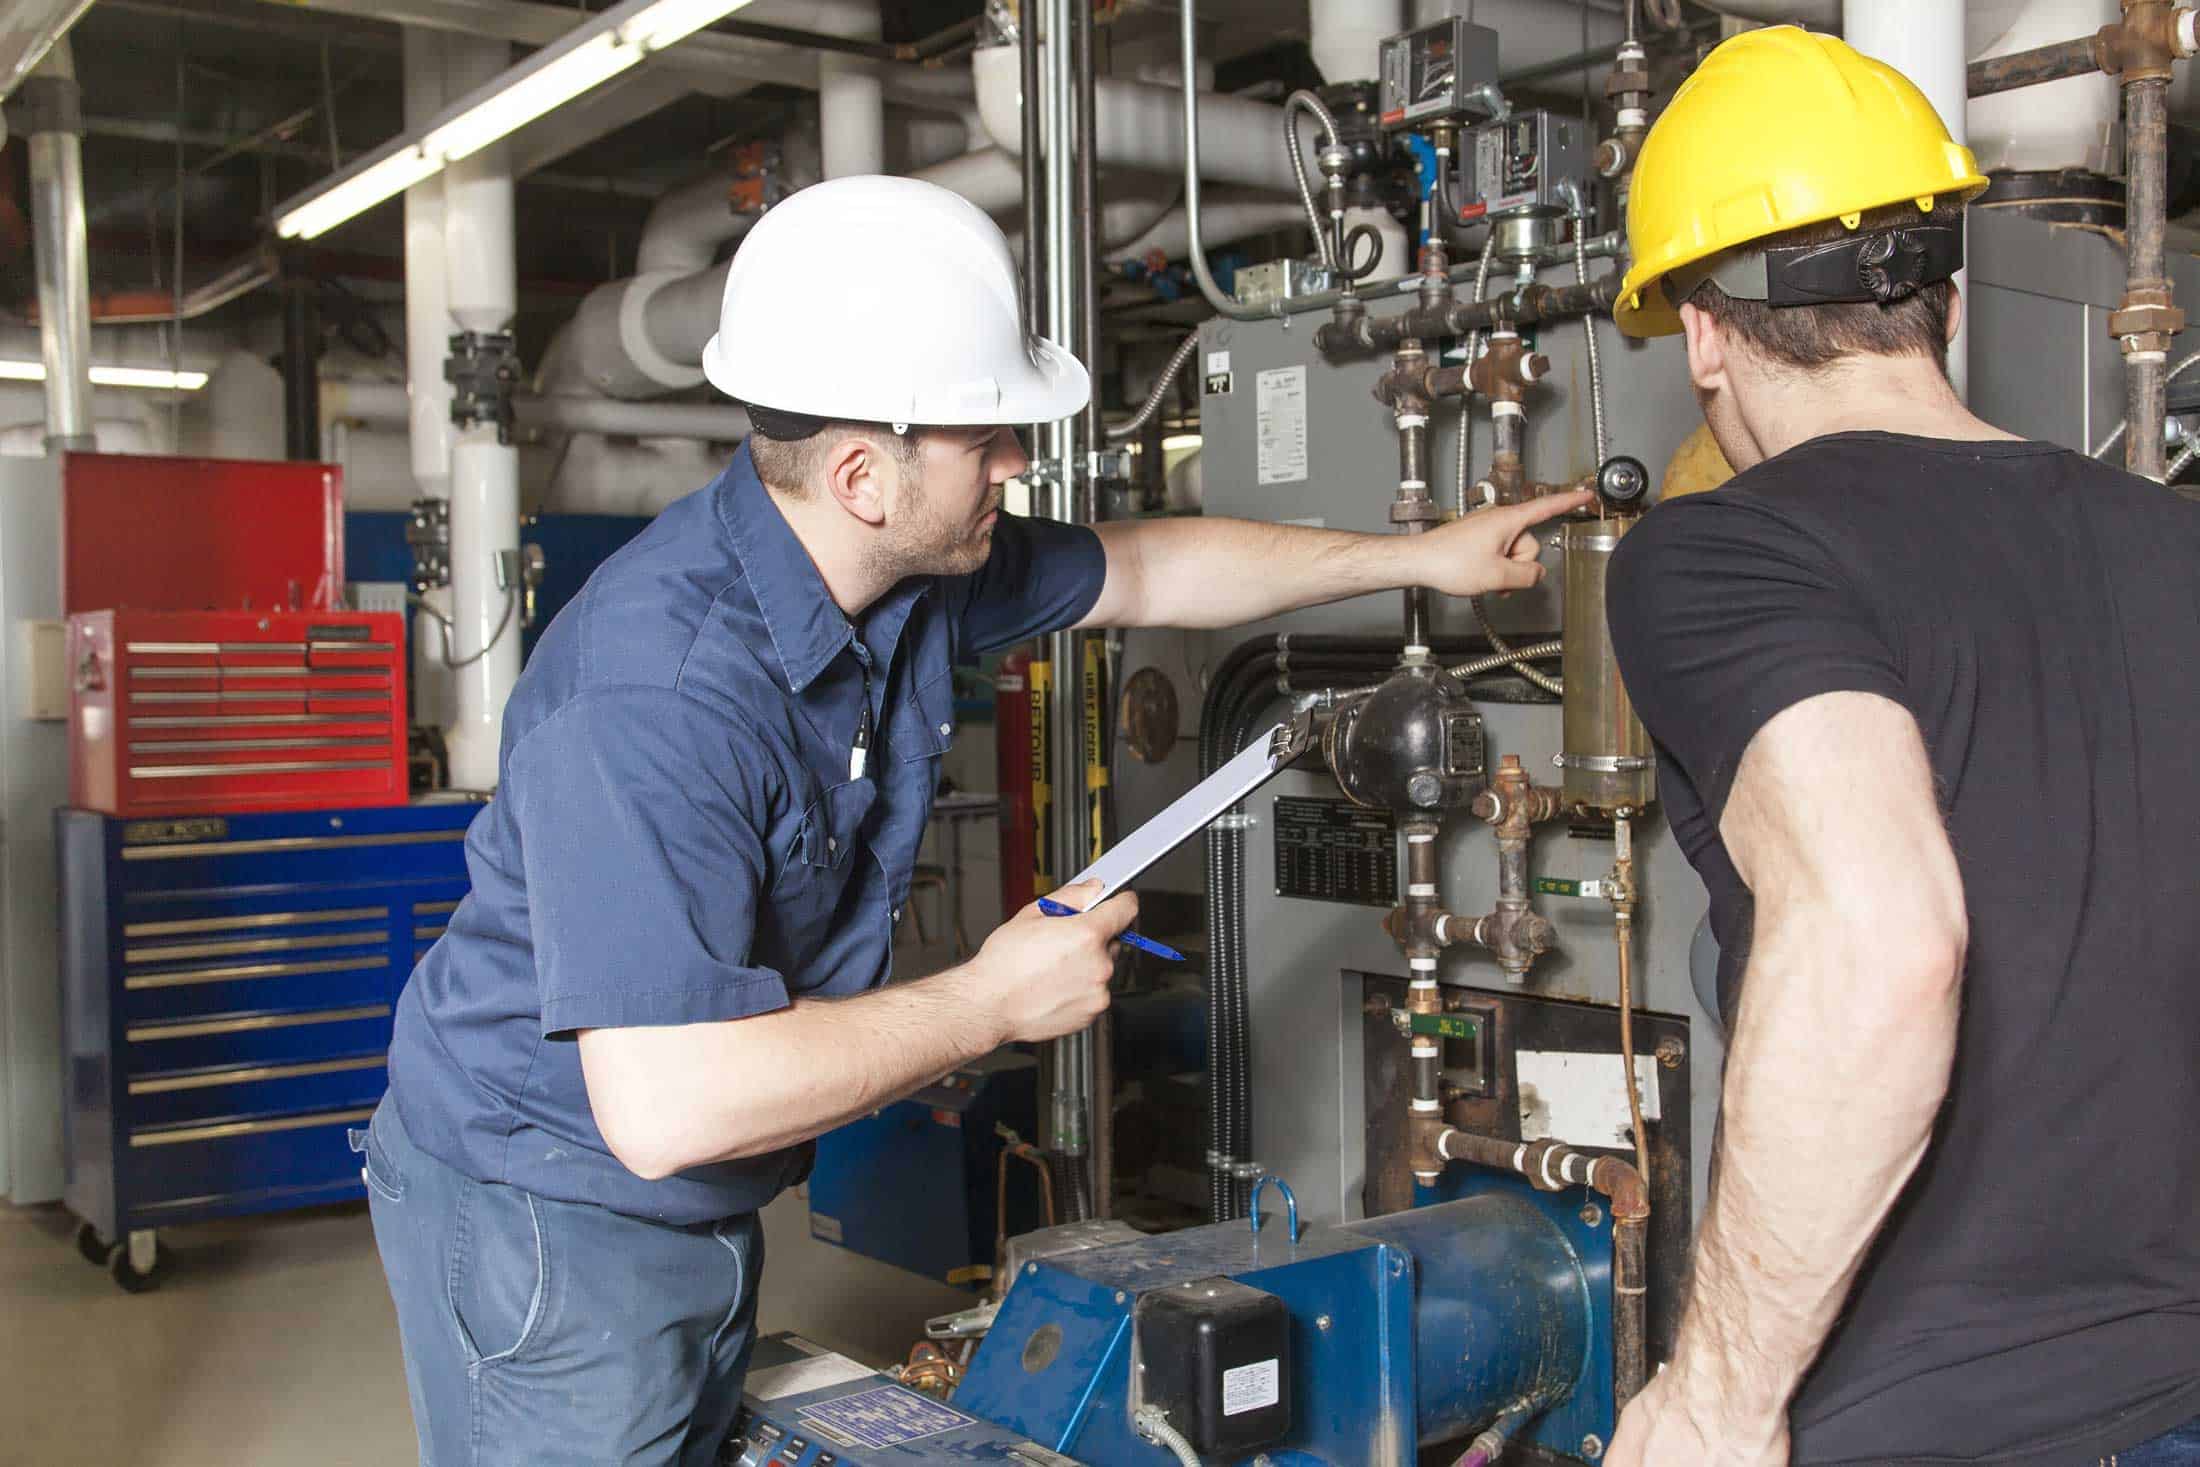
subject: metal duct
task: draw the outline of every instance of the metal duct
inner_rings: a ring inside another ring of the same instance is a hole
[[[46,375],[47,451],[96,448],[91,406],[88,254],[81,165],[81,106],[70,47],[65,38],[51,39],[32,76],[23,83],[18,101],[27,121],[37,295],[40,312],[41,353]]]

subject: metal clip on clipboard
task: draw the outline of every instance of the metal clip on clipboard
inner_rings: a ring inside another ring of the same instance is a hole
[[[1311,748],[1314,741],[1314,714],[1306,710],[1287,723],[1278,724],[1106,852],[1067,883],[1100,882],[1102,891],[1088,903],[1092,906],[1123,889],[1155,863],[1196,834]]]

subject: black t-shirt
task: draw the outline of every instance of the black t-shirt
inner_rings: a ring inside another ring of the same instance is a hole
[[[1921,728],[1965,890],[1970,934],[1957,1058],[1933,1148],[1879,1237],[1844,1315],[1791,1408],[1797,1463],[1990,1463],[2005,1467],[2070,1467],[2127,1447],[2200,1414],[2200,504],[2052,445],[1846,433],[1808,441],[1711,492],[1655,507],[1621,544],[1610,573],[1610,617],[1623,678],[1660,751],[1660,793],[1676,837],[1705,881],[1722,954],[1721,1005],[1732,1015],[1751,940],[1751,900],[1720,839],[1717,825],[1747,743],[1778,711],[1826,691],[1869,691],[1908,708]]]

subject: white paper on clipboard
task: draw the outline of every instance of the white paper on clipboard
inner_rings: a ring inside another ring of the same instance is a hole
[[[1184,794],[1074,877],[1069,884],[1098,880],[1103,885],[1099,897],[1087,899],[1093,906],[1122,889],[1146,870],[1276,774],[1290,758],[1274,753],[1285,725],[1278,725],[1254,741],[1228,763]]]

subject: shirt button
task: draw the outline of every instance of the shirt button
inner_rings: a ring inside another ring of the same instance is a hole
[[[939,727],[939,733],[942,738],[946,738],[951,737],[952,731],[952,727],[951,723],[943,722]]]
[[[837,854],[837,838],[828,837],[827,846],[829,855]]]

